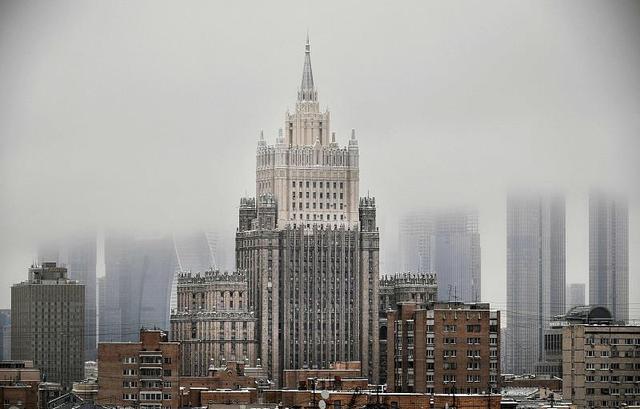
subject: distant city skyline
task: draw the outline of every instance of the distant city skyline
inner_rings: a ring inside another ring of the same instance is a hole
[[[424,206],[470,203],[478,208],[482,246],[482,299],[506,309],[506,212],[504,199],[507,186],[532,187],[549,184],[567,193],[567,282],[589,282],[588,193],[592,186],[628,196],[629,224],[629,286],[640,288],[640,187],[636,175],[640,174],[639,102],[640,77],[638,4],[631,2],[496,2],[466,4],[464,8],[449,2],[368,3],[366,7],[348,3],[289,3],[223,6],[214,2],[187,9],[176,4],[62,3],[62,7],[16,2],[2,3],[0,53],[0,188],[0,307],[9,307],[10,285],[25,278],[25,270],[37,253],[35,244],[44,229],[54,238],[92,225],[108,229],[130,228],[143,234],[155,229],[166,231],[208,225],[220,226],[229,268],[234,265],[233,249],[238,197],[255,189],[255,169],[246,152],[253,151],[261,128],[272,141],[283,121],[283,111],[297,97],[290,80],[300,75],[299,55],[307,30],[314,45],[314,78],[322,87],[323,101],[330,102],[331,126],[340,145],[346,145],[354,127],[362,146],[360,190],[377,197],[381,244],[381,273],[399,271],[396,245],[399,215]],[[630,318],[640,320],[640,293],[630,293]],[[276,24],[286,14],[290,24]],[[115,18],[125,14],[139,18]]]
[[[457,206],[449,208],[429,208],[419,211],[415,211],[402,216],[399,228],[399,259],[401,267],[399,271],[408,272],[434,273],[437,277],[438,285],[438,301],[457,301],[470,302],[482,300],[481,275],[481,242],[477,208]]]

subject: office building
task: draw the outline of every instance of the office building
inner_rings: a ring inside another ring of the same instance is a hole
[[[567,311],[568,311],[577,306],[581,306],[586,304],[586,285],[583,283],[570,283],[567,288]]]
[[[536,363],[543,360],[544,333],[551,317],[565,312],[565,202],[563,196],[551,194],[521,193],[510,192],[507,199],[507,334],[506,341],[510,359],[506,366],[508,372],[516,374],[534,373]]]
[[[35,367],[41,371],[44,380],[59,383],[69,391],[73,382],[83,380],[84,354],[84,285],[67,278],[67,268],[57,266],[55,262],[47,262],[39,266],[32,266],[28,272],[28,281],[13,285],[11,291],[12,339],[11,359],[33,361]]]
[[[390,392],[396,392],[436,394],[486,394],[498,392],[500,377],[500,340],[499,336],[500,322],[500,312],[490,310],[489,304],[469,304],[453,303],[438,303],[422,309],[417,303],[400,303],[395,311],[388,312],[387,319],[389,324],[387,354],[387,387]]]
[[[256,366],[258,347],[255,334],[256,319],[253,313],[248,311],[248,288],[245,274],[239,273],[222,273],[218,271],[207,271],[202,273],[180,273],[177,285],[177,309],[171,314],[171,339],[181,343],[182,349],[181,375],[190,376],[205,376],[210,365],[221,366],[230,361],[243,361],[249,366]]]
[[[84,360],[95,360],[97,351],[97,287],[96,266],[97,246],[95,233],[75,233],[56,240],[47,240],[38,244],[38,262],[56,262],[58,266],[66,266],[69,279],[76,280],[85,286],[85,343],[84,347],[85,355]]]
[[[612,313],[615,319],[627,321],[629,317],[629,253],[628,206],[625,199],[599,191],[590,192],[589,203],[589,304],[606,306]]]
[[[11,309],[5,310],[0,310],[0,360],[11,360]]]
[[[376,225],[375,199],[370,197],[359,199],[359,149],[354,129],[346,146],[340,146],[330,127],[329,111],[321,111],[311,67],[310,47],[307,41],[304,57],[303,73],[294,112],[286,112],[284,127],[278,134],[274,145],[268,145],[262,133],[258,143],[256,158],[256,198],[244,198],[240,202],[238,231],[236,235],[236,263],[238,270],[247,271],[249,308],[256,313],[261,362],[277,385],[281,384],[282,371],[286,369],[328,368],[332,362],[362,360],[362,373],[374,382],[378,377],[378,307],[379,235]]]
[[[433,208],[410,213],[401,218],[399,238],[401,265],[402,271],[435,273],[438,278],[438,301],[454,301],[473,302],[481,299],[481,252],[477,210],[472,208],[446,209],[437,209]]]
[[[172,237],[167,235],[134,235],[109,233],[105,238],[105,276],[103,280],[104,289],[100,303],[100,324],[99,331],[101,342],[110,341],[129,341],[136,342],[140,328],[169,328],[171,288],[177,264],[175,248]]]

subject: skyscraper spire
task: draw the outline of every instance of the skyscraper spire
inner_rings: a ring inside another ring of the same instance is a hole
[[[308,33],[307,34],[305,49],[305,56],[301,86],[298,95],[298,101],[317,101],[317,93],[314,86],[313,76],[312,72],[310,56],[310,45]]]

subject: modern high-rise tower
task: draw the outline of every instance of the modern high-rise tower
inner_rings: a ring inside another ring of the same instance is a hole
[[[543,360],[544,333],[551,317],[565,312],[565,201],[562,195],[528,193],[512,193],[507,197],[507,322],[506,341],[508,350],[513,352],[507,358],[506,369],[512,373],[533,373],[535,364]]]
[[[586,285],[583,283],[570,283],[567,288],[567,301],[566,310],[568,311],[575,306],[586,305],[585,289]]]
[[[598,191],[591,191],[589,201],[589,304],[606,306],[612,313],[614,319],[625,321],[629,320],[629,267],[628,260],[629,256],[628,237],[628,206],[626,200]]]
[[[374,381],[378,379],[378,315],[379,235],[376,225],[375,199],[368,197],[359,200],[359,147],[353,129],[347,147],[341,147],[330,129],[329,111],[321,111],[312,73],[309,42],[307,38],[302,79],[294,112],[286,112],[284,127],[277,136],[275,145],[268,145],[261,133],[256,156],[256,198],[241,199],[238,231],[236,237],[236,267],[246,272],[248,279],[249,304],[258,317],[257,333],[262,364],[276,383],[280,385],[282,370],[302,368],[327,368],[332,362],[357,360],[362,362],[363,374]]]
[[[438,301],[454,301],[473,302],[481,300],[481,252],[477,210],[472,208],[460,208],[458,209],[430,209],[410,213],[401,219],[399,239],[402,268],[404,271],[436,273],[438,282]]]
[[[107,234],[105,241],[105,277],[101,281],[100,319],[99,334],[101,342],[118,341],[136,341],[141,327],[151,328],[156,327],[164,329],[169,328],[169,324],[171,288],[176,267],[176,254],[172,238],[168,235],[151,235]]]

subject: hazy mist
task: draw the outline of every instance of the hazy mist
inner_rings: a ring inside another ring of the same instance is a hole
[[[567,283],[588,281],[588,191],[593,185],[624,193],[629,197],[630,288],[640,285],[640,3],[595,1],[333,2],[38,2],[2,1],[0,9],[0,309],[9,307],[10,285],[25,278],[38,241],[81,229],[127,228],[142,231],[169,231],[211,225],[232,243],[240,196],[255,193],[255,148],[261,128],[272,144],[288,108],[293,108],[301,76],[306,31],[310,33],[312,62],[321,105],[329,107],[339,143],[344,144],[355,127],[360,147],[361,195],[376,195],[381,233],[382,273],[397,268],[397,222],[402,212],[433,205],[478,205],[482,251],[483,299],[503,309],[506,299],[506,190],[509,186],[557,188],[567,192]],[[640,319],[640,292],[630,291],[630,317]]]

